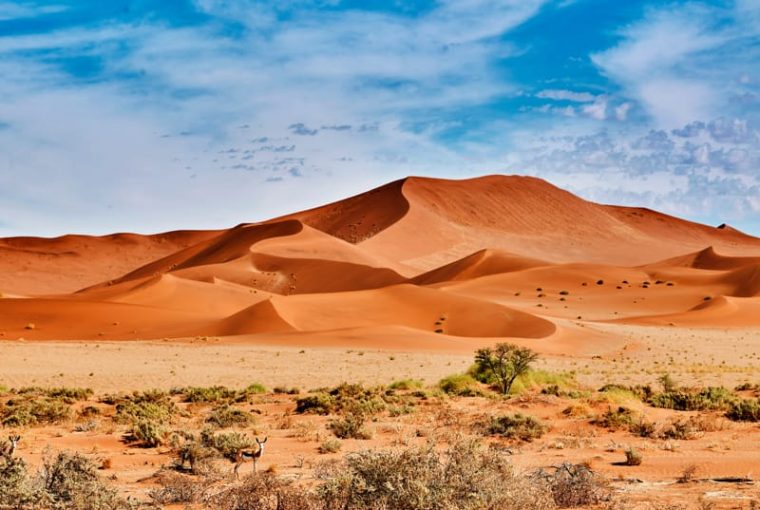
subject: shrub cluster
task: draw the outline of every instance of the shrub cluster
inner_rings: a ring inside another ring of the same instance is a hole
[[[720,387],[709,387],[700,389],[680,389],[654,394],[647,398],[646,402],[653,407],[664,408],[682,411],[723,410],[727,410],[736,399],[736,395],[726,388]]]
[[[98,475],[96,465],[89,459],[77,453],[62,452],[54,456],[45,457],[42,467],[36,475],[31,477],[23,460],[15,458],[0,467],[0,508],[9,509],[103,510],[125,510],[137,508],[135,504],[126,501],[119,497],[116,490],[105,485]]]
[[[334,388],[317,391],[316,393],[299,398],[296,403],[296,412],[325,415],[344,412],[372,416],[386,409],[386,404],[399,401],[394,391],[385,389],[381,387],[366,388],[359,384],[350,384],[344,383]]]
[[[756,399],[743,399],[732,402],[726,414],[729,419],[736,421],[745,421],[756,422],[760,421],[760,398]]]
[[[510,415],[490,416],[486,421],[476,424],[476,429],[486,435],[496,435],[506,438],[529,442],[539,438],[546,432],[547,428],[539,420],[534,417],[518,413]]]

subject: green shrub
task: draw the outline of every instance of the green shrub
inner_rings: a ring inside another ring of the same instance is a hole
[[[386,407],[385,399],[391,400],[391,396],[383,393],[382,388],[365,388],[359,384],[350,384],[344,383],[331,389],[321,390],[313,394],[297,399],[296,404],[296,412],[325,415],[344,412],[349,413],[360,413],[367,416],[371,416],[383,411]]]
[[[341,439],[370,439],[372,436],[371,432],[365,428],[365,417],[360,413],[350,413],[339,419],[332,420],[328,423],[328,427],[333,433],[337,437]]]
[[[342,448],[342,443],[337,439],[331,438],[327,438],[320,444],[319,448],[319,452],[323,454],[332,453],[336,453]]]
[[[176,391],[182,395],[184,402],[197,403],[216,403],[226,401],[237,401],[240,395],[239,391],[222,386],[213,386],[209,387],[187,387]]]
[[[539,420],[534,417],[518,413],[511,415],[491,416],[485,423],[481,423],[477,426],[485,435],[497,435],[506,438],[529,442],[539,438],[545,433],[547,429]]]
[[[254,443],[246,436],[236,432],[214,434],[214,432],[208,429],[204,429],[201,433],[201,444],[208,448],[212,448],[219,452],[222,456],[230,460],[234,460],[239,450],[251,448]]]
[[[403,380],[398,380],[391,383],[388,388],[392,390],[402,390],[400,391],[419,389],[423,387],[424,385],[423,381],[415,379],[401,379]]]
[[[735,394],[723,387],[709,387],[697,390],[682,389],[673,391],[654,394],[647,399],[647,403],[654,407],[685,411],[716,410],[726,410],[737,398]]]
[[[334,396],[321,392],[314,394],[305,396],[297,399],[296,406],[296,412],[302,414],[306,413],[310,414],[327,415],[335,411],[336,404]]]
[[[612,383],[614,384],[607,384],[601,387],[598,391],[601,393],[605,393],[621,395],[630,395],[631,398],[644,401],[650,398],[654,394],[654,390],[648,385],[638,385],[630,386]]]
[[[488,380],[504,395],[509,394],[512,386],[516,379],[527,372],[532,364],[538,359],[538,354],[527,348],[523,348],[507,343],[500,343],[491,348],[482,348],[477,351],[475,357],[475,370],[478,380]]]
[[[257,394],[263,394],[267,393],[267,389],[264,385],[257,383],[253,383],[245,388],[244,392],[246,396]]]
[[[0,420],[5,427],[22,427],[60,423],[69,420],[72,415],[71,407],[60,399],[30,395],[24,395],[7,401],[5,405],[0,410]]]
[[[760,399],[743,399],[732,402],[725,416],[734,421],[745,421],[756,422],[760,421]]]
[[[116,412],[113,419],[118,423],[132,423],[138,420],[146,420],[158,423],[169,423],[179,411],[179,410],[168,394],[155,390],[145,392],[137,392],[129,396],[117,397],[110,401],[114,402],[116,406]]]
[[[462,396],[467,397],[478,396],[482,396],[483,393],[479,386],[477,381],[471,376],[467,374],[454,374],[444,378],[439,381],[438,385],[441,390],[447,394],[455,396]]]
[[[226,405],[221,406],[213,409],[205,421],[210,424],[219,428],[228,428],[234,426],[245,426],[255,422],[254,416],[249,412]]]
[[[629,430],[636,423],[637,415],[631,409],[621,406],[616,409],[609,408],[605,413],[592,419],[591,423],[612,430],[624,429]]]
[[[163,425],[154,421],[147,419],[137,419],[132,425],[126,436],[126,440],[130,442],[137,442],[146,447],[156,447],[163,444],[167,431]]]
[[[290,388],[282,386],[278,386],[273,389],[274,394],[279,394],[296,395],[300,393],[300,389],[296,387],[290,387]]]

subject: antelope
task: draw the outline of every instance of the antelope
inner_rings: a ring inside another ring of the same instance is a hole
[[[256,436],[255,440],[258,446],[257,451],[243,449],[239,450],[236,455],[234,471],[236,478],[240,477],[238,471],[241,465],[247,460],[252,460],[254,474],[256,471],[258,460],[262,457],[264,450],[264,445],[269,440],[267,436],[262,442]]]
[[[13,456],[16,450],[19,440],[20,442],[21,436],[19,435],[9,435],[7,440],[0,444],[0,455],[7,460],[10,460]]]

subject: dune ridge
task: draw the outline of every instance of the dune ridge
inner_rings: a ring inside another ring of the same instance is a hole
[[[53,239],[16,238],[0,240],[0,340],[106,339],[232,337],[261,341],[327,338],[331,334],[345,342],[360,341],[361,334],[382,343],[382,331],[393,331],[394,342],[422,342],[453,346],[501,338],[521,339],[542,350],[583,349],[582,325],[627,323],[652,325],[687,324],[691,326],[760,327],[760,240],[730,228],[712,228],[641,208],[610,206],[589,202],[537,178],[496,175],[458,181],[417,177],[406,178],[342,201],[258,223],[243,223],[227,230],[177,232],[145,236],[127,233],[101,237],[69,236]]]

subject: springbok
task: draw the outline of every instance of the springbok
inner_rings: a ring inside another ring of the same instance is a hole
[[[237,479],[239,476],[238,470],[243,463],[248,460],[252,460],[253,466],[253,472],[256,472],[258,460],[262,457],[264,450],[264,445],[269,440],[267,436],[262,442],[256,436],[255,440],[258,446],[257,450],[242,449],[238,451],[236,455],[234,472]]]
[[[7,440],[0,444],[0,456],[8,460],[12,458],[17,448],[18,443],[22,437],[19,435],[9,435]]]

